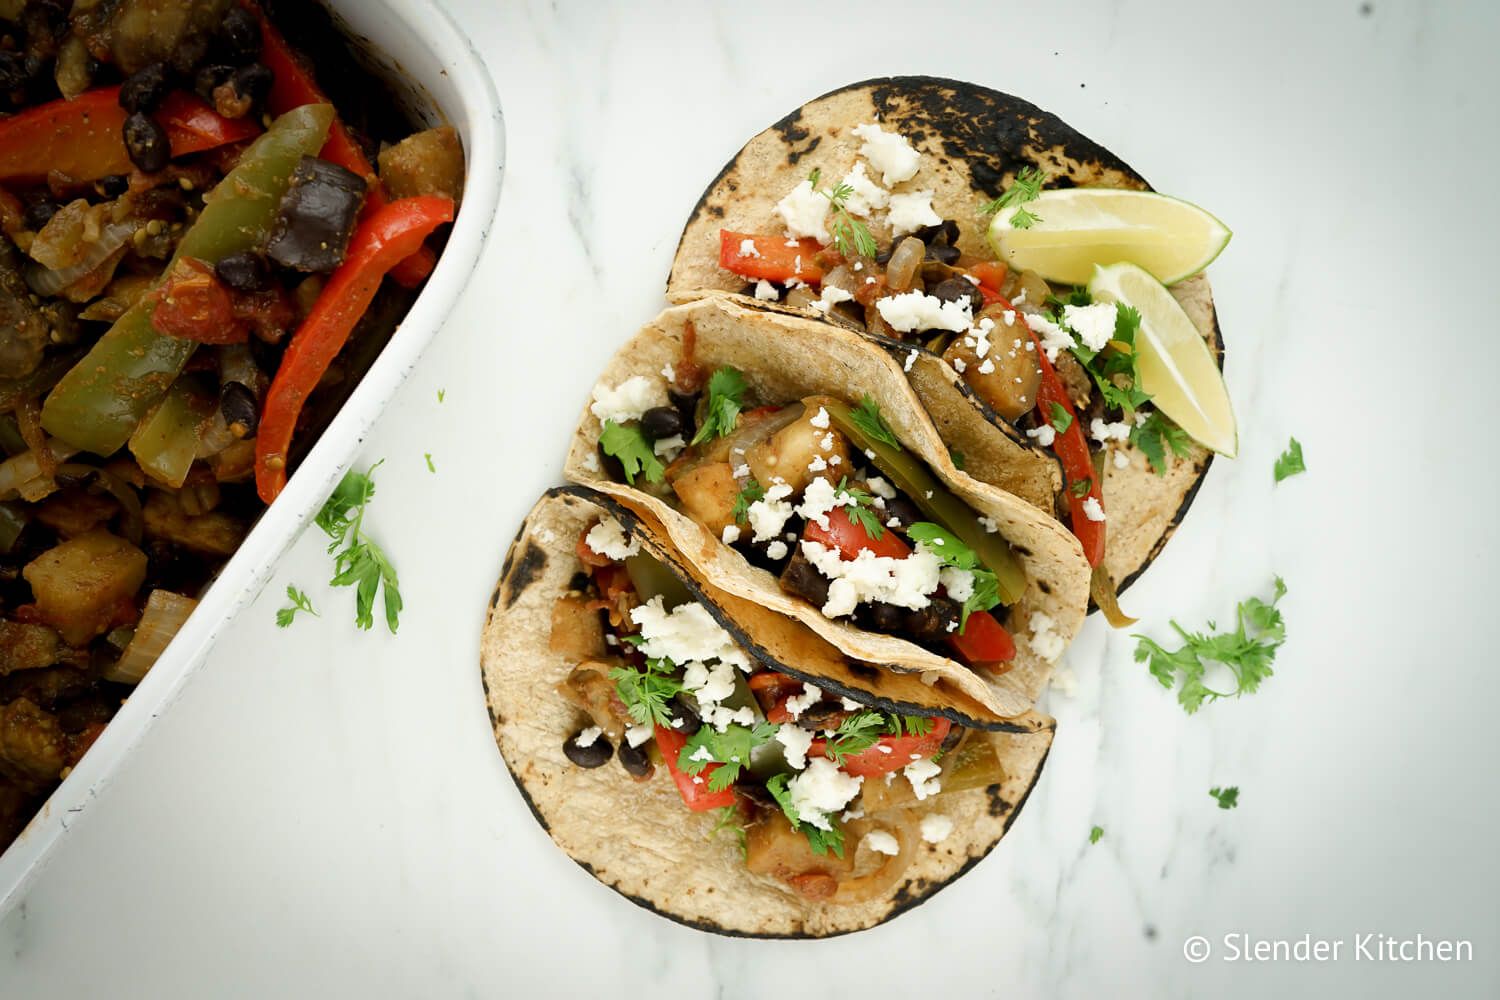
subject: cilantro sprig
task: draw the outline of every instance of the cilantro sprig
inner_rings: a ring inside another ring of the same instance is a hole
[[[695,777],[712,764],[719,765],[706,781],[709,792],[720,792],[730,787],[749,763],[752,750],[770,741],[779,727],[771,722],[762,722],[752,727],[730,723],[722,733],[710,725],[702,725],[687,741],[679,754],[678,769]],[[704,748],[711,759],[704,759]]]
[[[836,248],[846,257],[875,257],[879,251],[877,243],[865,223],[853,217],[847,209],[847,201],[854,193],[852,186],[841,182],[829,190],[820,191],[829,201],[834,214],[834,220],[830,229]],[[809,185],[816,191],[821,180],[821,169],[815,168],[808,176]]]
[[[636,476],[643,474],[649,482],[660,482],[664,476],[665,469],[654,453],[654,448],[638,424],[620,424],[607,419],[603,424],[599,440],[600,445],[604,452],[619,461],[629,484],[634,485]]]
[[[992,216],[1007,208],[1016,207],[1010,219],[1011,225],[1019,229],[1025,229],[1043,220],[1020,206],[1038,198],[1046,178],[1042,171],[1035,167],[1024,167],[1017,172],[1011,185],[997,198],[981,206],[978,213],[982,217]]]
[[[1158,411],[1153,410],[1144,421],[1131,428],[1130,442],[1144,452],[1157,476],[1164,476],[1170,465],[1165,455],[1168,449],[1179,458],[1186,458],[1191,452],[1191,443],[1187,433],[1166,418]]]
[[[862,528],[871,539],[878,541],[883,537],[885,528],[874,508],[874,498],[869,492],[848,485],[848,476],[842,478],[835,490],[835,496],[847,498],[848,503],[845,507],[845,512],[850,521]]]
[[[844,838],[842,829],[833,820],[829,820],[831,829],[825,830],[802,820],[798,811],[793,804],[788,784],[790,776],[785,772],[775,775],[767,781],[766,788],[781,808],[792,827],[806,837],[813,852],[825,856],[831,851],[841,859],[844,855]]]
[[[627,666],[614,667],[608,676],[615,682],[616,692],[631,718],[638,724],[652,723],[666,728],[671,726],[673,713],[669,706],[670,701],[684,690],[682,683],[674,677],[675,665],[669,660],[662,658],[648,658],[643,671]]]
[[[1237,624],[1231,631],[1216,634],[1216,624],[1210,619],[1207,632],[1189,632],[1172,619],[1171,626],[1183,640],[1183,646],[1171,651],[1146,636],[1138,634],[1131,636],[1138,641],[1134,656],[1136,661],[1148,663],[1149,672],[1169,691],[1180,682],[1177,699],[1189,715],[1195,712],[1206,702],[1255,692],[1261,683],[1273,673],[1272,664],[1286,637],[1284,618],[1276,605],[1288,590],[1279,575],[1275,580],[1274,593],[1270,603],[1253,596],[1239,603],[1236,614]],[[1207,686],[1205,678],[1208,662],[1217,662],[1228,668],[1236,683],[1234,691],[1218,691]]]
[[[1274,467],[1274,478],[1278,483],[1290,477],[1307,471],[1304,460],[1301,444],[1295,437],[1291,437],[1287,448],[1276,461]]]
[[[1139,312],[1131,306],[1117,305],[1115,327],[1111,341],[1102,350],[1094,351],[1076,339],[1071,351],[1082,364],[1096,385],[1106,406],[1131,414],[1149,400],[1150,396],[1139,388],[1138,358],[1135,343],[1141,320]],[[1061,313],[1053,313],[1053,321],[1061,323]]]
[[[735,523],[740,524],[748,523],[748,512],[750,505],[764,498],[766,490],[753,477],[740,490],[736,497],[732,510],[732,515]]]
[[[748,857],[748,835],[738,803],[715,809],[716,819],[715,825],[708,835],[708,840],[713,840],[721,833],[727,831],[734,836],[742,856]]]
[[[1217,802],[1220,809],[1226,810],[1236,808],[1238,803],[1239,790],[1237,786],[1230,786],[1225,788],[1215,787],[1210,789],[1209,793]]]
[[[714,438],[726,436],[733,431],[743,404],[743,396],[747,387],[744,377],[736,368],[723,367],[716,370],[709,379],[706,410],[704,418],[690,444],[698,445]]]
[[[1051,418],[1050,423],[1056,433],[1060,434],[1066,432],[1075,419],[1060,403],[1054,401],[1050,403]]]
[[[1097,844],[1104,834],[1104,829],[1098,825],[1094,825],[1091,830],[1088,838],[1090,844]]]
[[[321,617],[314,609],[307,595],[292,585],[288,585],[286,589],[287,598],[292,602],[291,606],[278,609],[275,620],[277,627],[284,628],[289,627],[298,612],[305,612],[316,617]]]
[[[877,402],[871,395],[865,394],[858,406],[851,409],[851,422],[868,437],[896,448],[901,448],[900,440],[893,433],[884,419]]]
[[[976,552],[953,534],[941,526],[930,522],[915,522],[907,530],[907,536],[911,541],[923,543],[928,551],[936,555],[945,566],[970,572],[973,576],[973,593],[963,602],[959,633],[964,635],[970,614],[989,610],[1000,603],[997,578],[993,572],[983,567]]]
[[[847,758],[865,753],[875,746],[882,736],[923,736],[932,731],[932,719],[920,716],[912,716],[866,709],[846,715],[825,745],[825,754],[839,766],[843,766]]]
[[[377,462],[365,473],[351,471],[346,474],[316,516],[315,522],[332,540],[326,551],[335,556],[335,573],[330,586],[354,586],[356,599],[356,626],[366,630],[372,628],[374,603],[378,593],[383,599],[383,610],[388,629],[393,635],[397,630],[403,605],[396,571],[383,549],[363,532],[362,527],[368,503],[376,493],[372,475],[383,462]]]

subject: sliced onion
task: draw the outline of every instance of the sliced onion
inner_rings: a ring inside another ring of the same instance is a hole
[[[58,467],[56,474],[72,480],[83,481],[91,477],[97,482],[98,487],[115,499],[121,506],[121,518],[120,531],[132,544],[140,545],[144,532],[144,520],[143,509],[139,497],[131,485],[105,468],[79,463],[66,463]]]
[[[894,291],[901,292],[909,289],[923,261],[926,251],[925,245],[921,239],[909,236],[901,240],[895,247],[888,262],[886,273],[888,287]]]
[[[90,244],[76,263],[64,268],[52,270],[30,261],[24,269],[24,277],[29,287],[40,296],[47,297],[53,296],[95,270],[126,244],[140,225],[139,220],[129,220],[110,224],[101,231],[99,239]]]
[[[0,462],[0,500],[14,499],[18,496],[29,502],[35,502],[45,498],[58,488],[56,481],[45,473],[36,455],[32,451],[27,451]],[[49,439],[48,446],[55,460],[62,461],[73,456],[78,452],[58,439]]]
[[[902,810],[878,823],[868,820],[854,820],[845,825],[847,850],[861,851],[865,835],[873,830],[882,829],[894,836],[898,844],[898,854],[881,856],[883,860],[876,869],[863,875],[841,879],[831,902],[842,905],[864,902],[887,895],[905,873],[914,858],[920,838],[910,811]]]
[[[104,679],[118,683],[136,684],[146,675],[197,605],[197,601],[167,590],[155,589],[151,593],[134,634],[118,661],[103,672]]]

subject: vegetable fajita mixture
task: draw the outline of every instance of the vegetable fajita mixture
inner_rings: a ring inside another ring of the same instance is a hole
[[[888,895],[903,877],[922,843],[942,843],[954,829],[954,821],[940,811],[947,795],[997,785],[1007,777],[988,735],[953,724],[948,718],[890,712],[825,692],[815,685],[766,668],[685,589],[680,579],[607,515],[589,523],[576,540],[576,555],[585,568],[553,605],[550,649],[577,664],[557,690],[586,714],[590,724],[569,735],[561,751],[575,767],[593,769],[617,762],[635,782],[660,781],[663,768],[688,811],[717,813],[717,831],[738,837],[747,871],[775,879],[803,899],[834,904],[860,904]]]
[[[388,340],[432,268],[463,189],[465,158],[453,128],[415,129],[379,80],[360,66],[318,5],[224,0],[0,0],[0,449],[0,830],[0,848],[9,843],[49,791],[76,764],[189,615],[202,593]]]

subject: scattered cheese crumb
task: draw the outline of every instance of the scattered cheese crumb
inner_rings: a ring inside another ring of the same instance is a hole
[[[779,294],[776,288],[769,281],[762,279],[757,282],[754,292],[754,296],[757,300],[766,301],[773,301],[779,298]]]
[[[628,538],[622,526],[614,518],[605,518],[589,529],[585,537],[586,544],[593,551],[612,560],[622,560],[635,555],[640,551],[640,540]]]
[[[943,220],[932,208],[931,202],[935,192],[929,188],[908,193],[893,194],[890,199],[890,205],[887,218],[895,237],[900,237],[926,227],[940,225]]]
[[[919,826],[922,837],[928,843],[939,843],[946,839],[952,832],[954,828],[954,822],[948,817],[941,814],[930,814],[921,820]]]
[[[862,846],[872,851],[892,856],[899,854],[901,846],[895,836],[888,832],[881,830],[875,830],[867,833],[861,842]]]
[[[814,190],[810,181],[804,178],[775,207],[775,211],[783,219],[790,234],[795,237],[811,237],[824,245],[832,241],[824,224],[830,203],[824,195]]]
[[[877,170],[882,173],[882,183],[887,187],[909,180],[917,173],[920,165],[920,155],[902,135],[883,131],[878,124],[860,124],[851,131],[854,135],[864,140],[859,152]]]
[[[1098,499],[1091,496],[1084,499],[1082,505],[1082,509],[1089,520],[1095,522],[1104,522],[1106,519],[1106,515]]]

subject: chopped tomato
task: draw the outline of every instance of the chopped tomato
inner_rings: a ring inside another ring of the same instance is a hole
[[[980,287],[998,295],[1001,291],[1008,274],[1008,267],[1002,262],[982,262],[968,267],[968,273],[979,282]]]
[[[878,777],[902,769],[915,759],[929,757],[935,754],[949,734],[952,724],[947,718],[935,717],[930,720],[932,724],[929,732],[923,735],[883,735],[867,751],[845,757],[840,769],[855,777]],[[819,738],[812,741],[808,756],[826,756],[826,740]]]
[[[770,722],[779,723],[791,721],[786,705],[788,699],[803,692],[803,684],[794,678],[772,671],[761,671],[751,676],[747,682]]]
[[[806,523],[803,536],[804,540],[817,542],[838,551],[844,560],[853,560],[862,551],[872,551],[877,557],[904,558],[911,554],[911,549],[901,537],[891,530],[884,530],[878,539],[871,537],[864,527],[850,520],[845,507],[839,507],[829,512],[827,516],[829,526],[826,530],[810,519]]]
[[[744,234],[721,229],[720,267],[750,279],[761,279],[785,283],[795,278],[808,284],[819,284],[824,273],[815,258],[822,246],[810,238],[792,241],[780,236]],[[755,253],[740,253],[747,240],[754,245]]]
[[[185,257],[178,261],[164,283],[151,317],[151,326],[161,334],[206,344],[226,344],[241,343],[248,339],[248,328],[235,317],[234,304],[229,290],[219,281],[211,267],[202,261]]]
[[[689,775],[679,768],[679,757],[688,739],[680,732],[658,725],[655,729],[656,743],[684,802],[691,811],[700,812],[735,805],[736,798],[732,787],[716,792],[710,791],[708,787],[709,778],[721,765],[708,763],[697,776]]]
[[[950,634],[949,643],[964,661],[971,666],[1003,671],[1017,654],[1013,636],[987,611],[977,611],[970,614],[962,634],[956,631]]]

